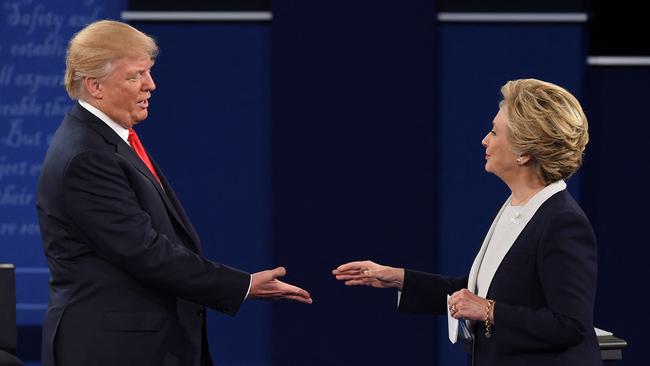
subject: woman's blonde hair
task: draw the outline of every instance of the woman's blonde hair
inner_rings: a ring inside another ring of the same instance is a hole
[[[506,108],[511,143],[517,154],[533,156],[537,163],[538,175],[546,185],[561,179],[566,179],[573,175],[582,164],[585,147],[589,140],[587,119],[577,99],[565,89],[554,84],[534,79],[521,79],[507,82],[500,90],[504,98],[499,105]]]
[[[66,60],[66,70],[64,80],[65,87],[70,97],[75,100],[83,96],[83,81],[85,77],[101,78],[109,75],[112,70],[112,62],[124,57],[143,58],[148,57],[154,59],[160,50],[153,38],[127,24],[109,20],[101,20],[90,24],[73,36],[68,45]]]

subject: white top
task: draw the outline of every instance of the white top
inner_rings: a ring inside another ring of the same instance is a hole
[[[492,279],[503,259],[519,235],[542,204],[550,197],[566,188],[566,184],[562,179],[547,186],[533,196],[525,206],[511,206],[512,195],[508,198],[495,218],[489,231],[484,240],[481,248],[472,265],[468,281],[468,289],[481,297],[486,297]]]
[[[522,213],[527,207],[530,199],[526,205],[518,206],[506,205],[502,213],[497,220],[496,226],[482,260],[478,274],[476,285],[476,289],[478,293],[485,292],[481,290],[489,288],[490,280],[489,273],[495,273],[500,264],[500,260],[503,253],[507,253],[512,243],[507,240],[521,226],[525,226]]]

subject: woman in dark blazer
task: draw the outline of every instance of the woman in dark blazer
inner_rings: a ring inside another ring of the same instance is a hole
[[[477,365],[598,365],[602,363],[593,324],[593,311],[596,288],[597,256],[595,235],[587,217],[566,189],[565,181],[580,167],[588,137],[588,124],[579,102],[566,90],[556,85],[533,79],[508,81],[501,89],[503,99],[491,129],[482,142],[486,150],[486,171],[495,174],[510,188],[511,194],[493,221],[467,277],[457,278],[380,265],[369,261],[349,262],[333,270],[334,276],[348,285],[364,285],[381,288],[394,287],[400,289],[399,312],[446,314],[461,321],[460,329],[467,327],[472,348],[472,364]]]

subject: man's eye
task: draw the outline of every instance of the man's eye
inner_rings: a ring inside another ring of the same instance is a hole
[[[494,130],[490,130],[490,132],[488,132],[494,136],[496,136],[496,132]]]

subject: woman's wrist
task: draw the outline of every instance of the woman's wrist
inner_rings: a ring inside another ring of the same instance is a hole
[[[489,339],[492,335],[494,321],[494,308],[495,302],[494,300],[486,299],[486,303],[484,317],[485,337]]]
[[[400,292],[402,289],[404,284],[405,270],[404,268],[393,268],[394,272],[394,275],[396,286]]]
[[[496,324],[495,323],[494,319],[495,307],[496,303],[494,300],[490,300],[488,301],[492,301],[491,310],[489,314],[489,320],[492,325]]]

